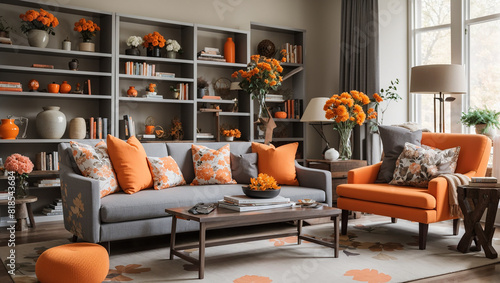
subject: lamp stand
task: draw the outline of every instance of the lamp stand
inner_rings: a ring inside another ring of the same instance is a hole
[[[325,148],[322,152],[323,156],[325,152],[325,151],[329,149],[330,147],[323,130],[323,122],[318,123],[320,124],[315,124],[311,123],[311,124],[316,131],[325,142],[326,143],[326,147]]]
[[[445,101],[444,95],[441,91],[439,94],[434,94],[434,132],[437,132],[437,113],[436,111],[438,107],[439,109],[439,132],[444,134],[445,130],[445,117],[444,113],[445,107],[444,103]],[[436,104],[440,103],[439,104],[439,105]]]

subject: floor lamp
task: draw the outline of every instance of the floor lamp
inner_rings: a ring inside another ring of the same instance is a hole
[[[466,85],[465,70],[463,65],[449,64],[442,64],[438,65],[428,65],[416,66],[411,69],[410,92],[425,94],[425,93],[434,94],[434,132],[437,132],[437,109],[439,109],[439,132],[445,133],[445,124],[444,105],[445,101],[452,101],[456,99],[452,97],[445,98],[445,93],[450,94],[461,94],[466,93],[467,89]]]
[[[323,153],[330,148],[330,147],[323,130],[323,125],[334,123],[325,117],[325,112],[323,109],[326,102],[329,98],[327,97],[317,97],[312,99],[311,99],[304,112],[301,118],[300,122],[309,122],[320,136],[324,140],[326,144],[326,148],[321,152]]]

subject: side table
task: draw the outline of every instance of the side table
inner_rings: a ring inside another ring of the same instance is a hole
[[[16,198],[15,203],[15,217],[17,221],[16,226],[16,231],[25,231],[28,227],[27,222],[27,218],[29,218],[31,228],[35,228],[35,223],[33,214],[31,204],[37,201],[37,196],[28,196],[24,198]],[[0,200],[0,205],[8,205],[8,200]]]
[[[362,167],[367,166],[367,161],[363,160],[339,160],[333,161],[317,159],[306,159],[306,167],[326,170],[331,172],[332,180],[332,203],[336,204],[338,196],[336,192],[336,189],[338,185],[347,183],[347,179],[348,171],[354,169]]]
[[[458,251],[465,253],[469,251],[473,240],[474,240],[476,246],[474,250],[479,251],[483,248],[487,258],[494,259],[498,257],[497,253],[492,245],[492,240],[495,228],[494,225],[500,197],[500,188],[464,186],[457,187],[458,202],[464,216],[465,233],[462,237],[457,247]],[[484,231],[480,221],[482,216],[483,216],[485,209],[488,209],[484,226]]]

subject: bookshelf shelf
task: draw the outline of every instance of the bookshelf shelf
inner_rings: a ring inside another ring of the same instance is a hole
[[[182,64],[194,64],[194,61],[189,59],[174,59],[170,58],[154,57],[138,56],[126,55],[120,54],[119,57],[120,61],[131,61],[144,62],[161,63]]]
[[[2,44],[0,47],[0,51],[14,53],[32,54],[44,56],[45,55],[50,55],[63,56],[69,58],[112,58],[113,54],[109,53],[91,52],[87,52],[72,50],[64,50],[52,48],[41,48],[28,46],[16,45],[8,45]]]
[[[149,76],[131,75],[121,74],[120,73],[119,78],[124,79],[143,80],[150,80],[163,81],[182,82],[193,82],[194,80],[195,79],[189,78],[183,78],[179,77],[171,78],[156,76]]]
[[[192,104],[195,102],[192,100],[188,100],[168,99],[157,99],[151,98],[131,97],[121,97],[119,98],[120,102],[129,102],[150,103],[160,103],[181,104]]]
[[[44,98],[70,99],[96,99],[111,100],[112,96],[111,95],[107,95],[99,94],[101,95],[75,94],[50,93],[42,92],[24,92],[0,91],[0,95],[5,96],[31,97]]]
[[[80,71],[76,71],[57,69],[52,69],[40,68],[28,67],[14,66],[0,65],[0,71],[4,71],[24,73],[47,74],[53,74],[69,76],[96,76],[111,77],[113,73],[106,72],[102,72]]]

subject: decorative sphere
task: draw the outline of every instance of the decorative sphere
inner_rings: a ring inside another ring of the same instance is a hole
[[[337,160],[339,157],[339,152],[333,148],[331,148],[326,151],[325,151],[324,155],[326,160],[333,161]]]

